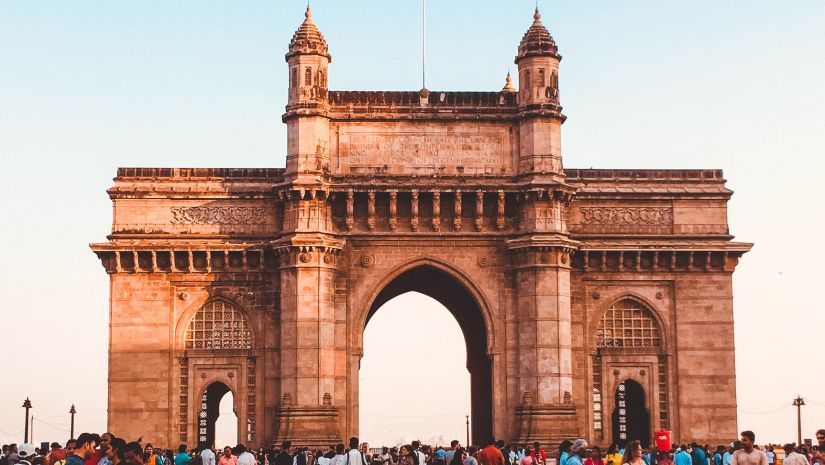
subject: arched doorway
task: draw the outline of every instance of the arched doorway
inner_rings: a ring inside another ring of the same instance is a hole
[[[384,304],[397,296],[410,292],[416,292],[433,298],[445,307],[457,321],[463,334],[467,353],[467,369],[470,373],[471,421],[471,440],[475,442],[483,442],[493,437],[493,413],[492,372],[491,361],[487,353],[488,341],[487,327],[480,305],[465,285],[450,273],[436,266],[427,264],[404,271],[384,287],[371,304],[366,321],[367,323]]]
[[[198,421],[198,444],[199,450],[206,447],[213,448],[217,446],[222,447],[227,444],[216,444],[216,423],[221,416],[225,415],[229,412],[221,412],[221,401],[228,395],[234,404],[235,396],[227,385],[220,381],[216,381],[208,385],[202,394],[201,401],[201,408]],[[234,441],[230,445],[234,445],[237,441],[237,417],[236,412],[233,412],[235,434],[228,438],[221,438],[219,439]],[[226,432],[224,428],[222,432]],[[235,410],[233,405],[232,410]]]
[[[650,445],[650,416],[645,404],[645,393],[643,387],[638,382],[629,379],[623,381],[617,386],[615,394],[615,407],[612,414],[612,420],[613,442],[623,447],[630,441],[639,440],[644,448]]]

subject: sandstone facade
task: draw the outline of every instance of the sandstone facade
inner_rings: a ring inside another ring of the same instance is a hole
[[[109,428],[121,435],[163,444],[209,442],[215,397],[231,389],[239,422],[239,439],[254,445],[289,439],[298,444],[326,446],[358,432],[358,373],[366,322],[385,301],[409,290],[429,294],[449,307],[465,333],[472,384],[473,437],[549,443],[564,437],[584,437],[601,444],[619,437],[628,421],[638,426],[639,413],[625,415],[616,395],[632,382],[641,389],[646,434],[662,428],[673,430],[677,439],[711,443],[726,441],[736,434],[736,410],[731,275],[749,244],[733,242],[727,226],[726,204],[731,195],[719,170],[565,170],[562,165],[557,46],[537,14],[518,48],[519,91],[509,83],[501,92],[363,92],[328,91],[330,52],[309,11],[286,54],[290,77],[289,102],[282,120],[289,126],[286,169],[121,168],[109,193],[115,209],[109,242],[93,244],[111,282],[109,404]]]

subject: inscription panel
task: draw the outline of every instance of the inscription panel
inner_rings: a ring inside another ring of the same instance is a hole
[[[607,207],[583,206],[573,210],[573,220],[570,230],[575,233],[614,233],[637,234],[673,234],[673,208],[668,206],[653,206],[625,207],[611,206]]]
[[[434,130],[410,131],[342,131],[338,136],[338,171],[354,173],[437,174],[498,175],[512,173],[511,138],[506,129],[480,131],[440,131]]]

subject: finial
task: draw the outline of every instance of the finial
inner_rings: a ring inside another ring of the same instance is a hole
[[[311,19],[312,17],[312,12],[308,1],[307,8],[305,14],[305,18],[307,19]]]
[[[538,7],[536,7],[533,17],[535,22],[539,22],[541,18],[541,15],[539,11]]]
[[[513,86],[512,81],[512,79],[509,68],[507,73],[505,86],[503,87],[502,92],[506,93],[517,92],[517,89]]]

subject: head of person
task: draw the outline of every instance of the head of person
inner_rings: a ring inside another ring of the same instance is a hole
[[[118,438],[112,437],[109,443],[105,454],[108,459],[113,462],[121,460],[124,458],[124,454],[126,443],[122,438]]]
[[[825,447],[825,429],[818,429],[815,434],[816,440],[817,440],[820,447]],[[822,448],[818,451],[823,452]]]
[[[410,445],[402,445],[400,449],[400,454],[401,456],[405,456],[409,455],[412,451],[412,446]]]
[[[365,442],[361,444],[360,448],[361,452],[366,453],[368,452],[369,448],[369,446],[367,442]]]
[[[359,441],[357,437],[350,437],[349,440],[349,449],[357,449],[359,445]]]
[[[755,434],[751,431],[747,430],[741,432],[740,435],[741,446],[747,450],[751,450],[753,447],[755,439]]]
[[[346,448],[344,444],[342,443],[340,443],[336,445],[335,450],[336,454],[340,455],[344,454]]]
[[[623,463],[629,463],[642,456],[642,448],[639,441],[635,440],[630,442],[626,445],[625,450],[623,457]]]
[[[223,450],[223,454],[225,457],[229,457],[232,455],[232,451],[230,447],[229,446],[225,446]]]
[[[497,448],[502,449],[506,447],[506,443],[504,440],[498,439],[500,440],[496,441],[496,447],[499,447]]]
[[[540,450],[541,444],[537,441],[533,443],[533,447],[536,452],[538,452]]]
[[[76,440],[74,439],[69,439],[66,443],[66,445],[65,450],[68,455],[73,455],[76,448]]]
[[[99,445],[101,452],[105,453],[108,449],[111,441],[114,437],[114,435],[108,432],[101,434]]]
[[[608,448],[607,454],[614,454],[618,452],[618,445],[615,443],[611,443]]]
[[[591,450],[591,458],[597,460],[601,459],[601,451],[599,446],[593,446]],[[572,446],[572,441],[571,444]]]
[[[178,452],[181,453],[186,453],[187,449],[187,445],[185,444],[179,444],[178,448]]]
[[[154,448],[152,444],[151,443],[147,443],[144,447],[143,451],[144,457],[148,458],[148,457],[154,453]]]
[[[459,446],[459,441],[457,440],[452,440],[450,444],[450,447],[452,450],[456,450]]]
[[[90,459],[95,452],[100,439],[96,434],[90,433],[81,433],[75,441],[75,449],[73,454],[79,456],[85,460],[83,461]]]
[[[136,441],[127,443],[124,447],[123,454],[124,459],[129,460],[138,460],[141,456],[142,448],[140,443]]]
[[[587,441],[583,439],[576,439],[571,446],[572,453],[573,453],[583,458],[586,457],[586,452],[588,445]]]
[[[565,439],[560,442],[559,449],[559,454],[565,453],[565,452],[569,454],[572,443],[569,439]]]
[[[412,440],[411,446],[412,446],[414,450],[416,450],[420,448],[420,441],[414,440],[413,442]]]

